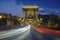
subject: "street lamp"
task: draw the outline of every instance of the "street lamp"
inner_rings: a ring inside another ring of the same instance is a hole
[[[41,21],[44,19],[40,18]]]
[[[39,18],[38,21],[39,23]]]
[[[18,19],[21,20],[21,18]]]
[[[24,20],[21,21],[24,22]]]
[[[1,16],[0,16],[1,19],[3,17]]]

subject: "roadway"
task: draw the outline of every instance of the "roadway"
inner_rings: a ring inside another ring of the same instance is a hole
[[[11,31],[11,30],[3,33],[5,34],[4,36],[1,32],[0,36],[0,40],[60,40],[60,37],[47,34],[40,32],[39,32],[33,28],[29,25],[23,28],[15,29]]]

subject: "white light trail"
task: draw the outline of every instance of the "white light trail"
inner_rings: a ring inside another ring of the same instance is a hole
[[[28,25],[23,28],[16,29],[8,31],[3,34],[0,34],[0,39],[6,38],[12,36],[20,34],[30,29],[31,25]]]

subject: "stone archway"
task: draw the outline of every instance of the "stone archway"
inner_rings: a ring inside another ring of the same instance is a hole
[[[37,23],[38,17],[38,6],[23,6],[22,10],[23,9],[24,20],[26,24],[30,24],[33,25]]]

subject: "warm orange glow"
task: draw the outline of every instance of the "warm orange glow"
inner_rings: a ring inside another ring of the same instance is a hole
[[[21,18],[18,19],[21,20]]]
[[[22,22],[24,21],[23,19]]]
[[[41,17],[40,20],[43,20]]]
[[[39,23],[39,20],[38,21]]]
[[[3,17],[1,16],[0,16],[1,19]]]

